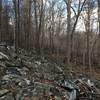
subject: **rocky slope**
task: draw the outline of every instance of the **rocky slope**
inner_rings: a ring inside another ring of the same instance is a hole
[[[81,77],[76,79],[74,77],[72,73],[69,69],[65,69],[62,63],[59,63],[49,58],[44,56],[36,55],[36,54],[31,52],[27,52],[24,50],[19,50],[19,52],[17,54],[15,53],[13,48],[9,47],[5,48],[3,48],[0,53],[0,100],[91,100],[100,100],[100,92],[98,88],[96,88],[94,83],[89,79],[88,78],[81,75]]]

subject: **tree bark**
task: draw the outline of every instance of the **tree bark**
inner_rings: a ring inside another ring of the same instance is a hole
[[[39,39],[40,41],[39,37],[40,39],[39,32],[39,28],[38,19],[39,15],[38,17],[37,5],[37,1],[35,0],[34,1],[34,5],[35,15],[34,13],[35,19],[35,27],[36,25],[35,29],[36,27],[35,32],[35,51],[36,49],[37,53],[40,53],[40,44]]]
[[[91,8],[90,9],[91,5],[89,0],[87,3],[88,7],[87,10],[88,8],[87,13],[87,63],[89,67],[90,71],[91,74],[91,69],[92,71],[91,66],[91,60],[90,47],[90,20]]]
[[[2,0],[0,0],[0,42],[2,39],[2,29],[1,31],[2,27]]]
[[[98,55],[99,61],[98,59],[99,65],[100,67],[100,0],[98,0],[98,18],[99,30],[98,43]]]
[[[99,37],[100,35],[100,0],[98,0],[98,16],[99,28]]]
[[[67,38],[68,36],[67,41],[67,49],[66,47],[67,51],[67,60],[68,66],[70,64],[71,56],[71,0],[68,0],[68,1],[67,5],[68,3],[67,8]]]
[[[15,37],[13,38],[15,38],[14,42],[15,46],[15,51],[17,52],[19,47],[20,39],[19,41],[20,28],[20,0],[13,0],[14,7],[15,15]]]

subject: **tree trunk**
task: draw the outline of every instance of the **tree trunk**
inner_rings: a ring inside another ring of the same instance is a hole
[[[98,0],[98,19],[99,27],[99,31],[98,44],[98,59],[99,57],[98,63],[99,61],[99,67],[100,65],[100,0]]]
[[[4,42],[5,40],[8,45],[9,43],[9,9],[8,5],[5,5],[5,14],[4,12],[5,17],[3,21],[4,22],[5,32],[4,34],[3,32],[4,36]],[[5,3],[6,3],[6,2],[5,1]]]
[[[29,31],[28,41],[27,45],[29,46],[27,46],[28,48],[26,49],[30,50],[30,48],[31,44],[30,46],[31,40],[30,42],[31,38],[30,40],[31,30],[31,3],[32,5],[31,0],[29,0],[29,16],[28,21],[29,25],[29,29],[28,33]]]
[[[67,45],[68,43],[66,50],[67,48],[67,60],[68,66],[70,64],[71,56],[71,2],[72,1],[68,0],[67,11],[67,34],[68,38],[67,39]]]
[[[90,14],[91,10],[90,6],[91,6],[89,1],[86,3],[88,3],[88,7],[87,16],[87,62],[90,70],[90,74],[92,69],[91,68],[91,60],[90,47]]]
[[[36,25],[35,34],[35,51],[36,49],[37,53],[40,53],[40,42],[39,29],[38,19],[39,15],[38,17],[38,13],[37,9],[38,11],[37,6],[37,2],[38,1],[34,0],[34,5],[35,15],[34,13],[35,17],[35,27]]]
[[[15,31],[14,40],[15,50],[17,51],[18,46],[17,39],[17,35],[18,31],[17,33],[18,29],[17,31],[17,25],[18,21],[17,16],[18,15],[17,12],[17,1],[15,0],[13,0],[14,7],[15,15]]]
[[[18,32],[17,35],[18,33],[17,37],[18,47],[19,48],[22,41],[21,42],[20,35],[20,30],[21,32],[20,27],[20,0],[18,0],[17,8],[18,12],[18,19],[17,17],[18,21],[18,24],[17,22],[18,26]]]
[[[20,41],[19,39],[20,29],[20,0],[13,0],[14,7],[15,15],[15,43],[14,41],[15,45],[15,49],[17,53],[18,50]]]
[[[2,39],[2,29],[1,31],[2,27],[2,0],[0,0],[0,42]]]
[[[99,36],[100,34],[100,0],[98,0],[98,16],[99,28]]]

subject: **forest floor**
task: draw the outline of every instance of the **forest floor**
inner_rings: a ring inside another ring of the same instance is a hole
[[[69,69],[71,71],[76,74],[76,78],[78,78],[80,74],[83,74],[87,76],[92,79],[100,80],[100,67],[94,66],[88,67],[90,66],[84,66],[81,64],[75,64],[71,63],[69,67],[68,65],[64,63],[64,65],[65,69]],[[64,57],[66,56],[60,56],[58,57],[55,55],[50,56],[52,55],[47,56],[52,59],[54,59],[60,61],[61,61],[62,64],[62,59],[66,58]],[[91,69],[91,70],[90,71],[90,69]]]
[[[91,66],[91,70],[90,72],[90,68],[86,66],[79,65],[75,65],[70,68],[76,73],[82,73],[88,76],[92,79],[94,79],[99,80],[100,78],[100,68],[92,67]]]

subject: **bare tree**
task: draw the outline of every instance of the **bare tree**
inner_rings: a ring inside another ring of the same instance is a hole
[[[39,1],[34,0],[34,5],[35,15],[34,13],[35,17],[35,23],[36,27],[35,34],[35,47],[36,51],[40,54],[40,39],[42,27],[43,11],[43,0]]]
[[[27,50],[33,50],[34,47],[38,54],[43,53],[43,49],[44,51],[46,47],[50,54],[55,53],[58,55],[67,53],[66,54],[67,58],[66,60],[68,64],[69,64],[75,60],[76,64],[83,61],[85,64],[87,61],[88,66],[91,66],[91,62],[92,56],[91,58],[92,51],[94,54],[98,54],[98,60],[99,58],[99,53],[98,53],[100,48],[98,46],[98,52],[96,52],[97,48],[96,42],[97,37],[95,37],[95,32],[94,34],[91,30],[91,25],[92,21],[91,19],[93,8],[91,4],[92,0],[76,0],[66,0],[62,0],[64,1],[58,0],[13,0],[13,6],[12,17],[15,18],[11,24],[11,19],[9,16],[11,12],[8,6],[3,6],[2,8],[2,0],[0,0],[0,34],[2,38],[2,40],[9,40],[10,36],[6,35],[10,33],[10,27],[14,27],[15,25],[15,46],[17,51],[19,47],[20,48],[23,48]],[[76,32],[77,24],[78,26],[80,20],[84,21],[85,23],[86,33],[84,34],[85,33],[80,34],[80,32]],[[1,21],[3,21],[2,24],[6,29],[6,30],[2,35],[1,32],[1,25]],[[99,0],[98,1],[98,17],[99,25],[100,23],[99,19],[100,13],[99,15],[100,9],[99,5]],[[86,16],[82,19],[82,14],[83,16],[84,12],[86,12]],[[99,26],[99,34],[100,32],[100,25]],[[66,10],[60,9],[64,7],[64,8]],[[65,44],[66,46],[66,51],[65,48]],[[65,40],[65,36],[66,34],[66,38]],[[95,3],[96,1],[93,0]],[[13,23],[14,20],[15,23]],[[94,47],[95,45],[96,49]],[[83,58],[84,60],[81,59]]]
[[[90,16],[91,12],[90,14],[91,9],[90,6],[91,6],[89,0],[87,3],[88,7],[87,10],[88,8],[87,13],[87,20],[88,18],[87,23],[87,58],[88,66],[90,66],[91,66],[91,60],[90,53]],[[90,71],[91,69],[91,67],[90,67]]]
[[[51,7],[50,12],[50,25],[49,29],[50,43],[50,47],[51,55],[54,51],[54,37],[55,23],[55,12],[54,8],[56,3],[56,0],[54,0],[50,2],[50,6],[51,4],[50,9]]]
[[[24,30],[25,38],[24,36],[25,40],[25,47],[24,45],[25,49],[30,50],[30,42],[31,38],[30,40],[31,28],[31,11],[32,5],[32,1],[30,0],[26,1],[28,0],[25,0],[24,3],[24,13],[23,11],[24,15],[23,14],[24,18],[24,23],[23,21],[24,25]]]
[[[15,47],[16,53],[19,47],[19,41],[20,27],[20,0],[13,0],[14,7],[15,17]]]
[[[80,18],[81,12],[82,12],[84,7],[87,0],[82,1],[80,0],[79,1],[78,5],[77,9],[78,7],[77,12],[74,7],[71,7],[74,12],[75,16],[75,21],[74,21],[71,33],[71,59],[73,59],[73,50],[74,52],[73,47],[74,46],[73,43],[74,36],[75,30],[78,22],[79,16]],[[75,1],[74,0],[74,2],[75,2]],[[75,55],[76,55],[76,54],[75,53]]]
[[[66,2],[67,10],[67,45],[66,43],[67,47],[66,45],[67,53],[67,60],[68,66],[70,64],[71,56],[71,40],[70,42],[71,38],[71,0],[66,0],[68,1],[64,0],[65,4]]]
[[[78,9],[76,12],[75,7],[73,7],[71,6],[71,1],[66,1],[66,0],[64,0],[67,6],[67,21],[68,23],[67,23],[67,32],[69,33],[68,31],[70,31],[70,35],[68,35],[68,40],[67,42],[69,46],[68,47],[69,48],[68,51],[70,52],[68,53],[70,55],[68,58],[69,60],[68,60],[68,63],[72,59],[72,52],[73,51],[72,48],[73,48],[73,37],[74,37],[74,34],[78,22],[78,20],[85,4],[86,0],[83,1],[81,2],[81,0],[79,0]],[[73,27],[71,27],[71,8],[73,11],[75,15],[75,22],[73,23]],[[70,9],[69,9],[70,8]],[[70,11],[69,10],[70,10]],[[70,24],[69,24],[70,23]]]
[[[8,4],[7,6],[8,2],[7,1],[3,1],[5,2],[4,13],[4,21],[3,19],[5,29],[5,33],[3,33],[4,37],[6,42],[9,43],[8,39],[9,41],[9,16],[10,8]],[[7,4],[6,5],[6,3],[7,3]]]
[[[1,37],[2,37],[1,33],[2,35],[1,29],[2,31],[2,0],[0,0],[0,1],[0,42],[2,38]]]
[[[98,45],[98,52],[99,60],[98,61],[100,62],[100,0],[98,0],[98,17],[99,29],[99,33],[98,42],[99,40]],[[100,65],[100,63],[98,64]]]
[[[99,28],[99,35],[100,33],[100,0],[98,0],[98,16]]]

